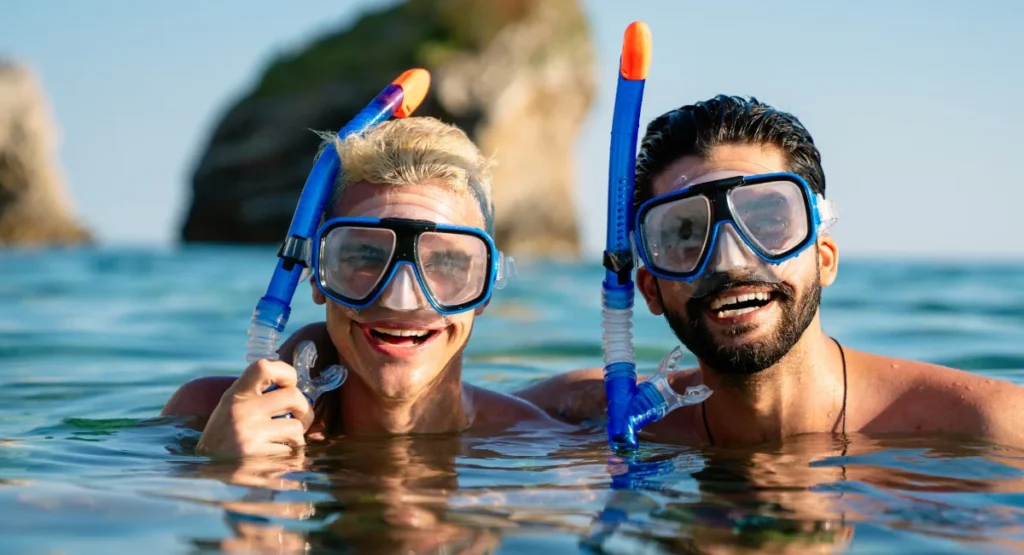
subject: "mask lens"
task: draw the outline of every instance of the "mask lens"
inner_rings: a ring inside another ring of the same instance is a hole
[[[417,244],[417,256],[422,275],[428,289],[438,304],[447,307],[456,306],[476,300],[482,295],[488,276],[487,256],[488,252],[487,244],[479,237],[465,234],[437,232],[425,232],[420,237]]]
[[[801,186],[789,181],[775,181],[738,187],[729,192],[729,200],[736,222],[741,228],[745,236],[766,256],[780,256],[795,248],[808,237],[810,226],[807,204]]]
[[[647,213],[643,221],[646,243],[647,256],[652,266],[662,271],[674,273],[687,273],[695,270],[707,245],[710,230],[711,208],[709,200],[703,196],[695,196],[677,200],[656,206]]]
[[[326,234],[321,252],[321,277],[329,288],[341,297],[359,301],[367,298],[380,282],[383,277],[395,250],[396,240],[394,232],[388,229],[360,227],[338,227],[331,230]]]

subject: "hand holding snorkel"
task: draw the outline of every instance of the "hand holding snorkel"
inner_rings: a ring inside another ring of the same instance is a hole
[[[247,362],[252,363],[261,360],[278,361],[277,348],[290,315],[290,304],[297,286],[306,269],[312,269],[311,259],[316,232],[340,169],[340,161],[333,145],[328,145],[319,155],[305,183],[286,237],[278,253],[278,261],[265,294],[259,301],[253,314],[249,331]],[[406,71],[386,87],[349,122],[337,133],[340,139],[365,131],[392,116],[402,118],[411,115],[424,99],[429,89],[430,75],[427,70],[418,68]],[[315,347],[309,343],[301,345],[296,351],[294,367],[298,373],[298,385],[311,406],[322,393],[341,387],[347,376],[347,371],[342,366],[331,366],[314,379],[308,374],[316,357]]]
[[[637,21],[627,27],[622,48],[612,124],[609,167],[608,223],[604,264],[606,271],[602,287],[604,341],[605,383],[608,408],[608,436],[612,449],[635,449],[638,445],[636,434],[644,426],[661,418],[669,412],[682,406],[703,402],[712,392],[704,385],[690,388],[683,394],[678,394],[668,385],[667,372],[674,369],[683,355],[678,347],[664,358],[656,375],[650,380],[638,386],[632,340],[631,324],[634,295],[633,269],[635,256],[630,238],[633,222],[634,183],[638,127],[644,87],[651,59],[652,45],[650,30],[645,23]]]

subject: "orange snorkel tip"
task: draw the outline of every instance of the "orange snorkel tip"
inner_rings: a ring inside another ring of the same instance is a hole
[[[620,75],[627,80],[645,80],[648,74],[652,56],[652,36],[649,28],[643,21],[635,21],[628,26],[625,32],[620,61]]]
[[[401,87],[403,91],[403,97],[401,102],[395,109],[393,116],[397,118],[409,117],[420,105],[425,98],[430,88],[431,78],[429,71],[422,68],[415,68],[406,71],[394,80],[391,84]]]

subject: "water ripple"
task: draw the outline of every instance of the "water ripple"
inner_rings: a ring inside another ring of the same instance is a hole
[[[69,249],[0,252],[0,502],[5,552],[210,552],[247,549],[390,552],[499,549],[502,553],[776,551],[800,547],[810,550],[939,552],[965,550],[1024,551],[1024,455],[1004,449],[928,437],[878,438],[856,436],[841,444],[813,437],[770,448],[732,452],[649,445],[628,461],[608,453],[600,428],[560,436],[520,432],[481,437],[342,440],[309,446],[300,457],[213,461],[191,454],[199,435],[188,421],[155,417],[176,386],[196,376],[241,372],[248,320],[272,267],[273,248],[192,247],[166,250]],[[837,284],[824,291],[822,320],[828,332],[854,348],[948,365],[1024,384],[1024,271],[1016,264],[844,261]],[[466,357],[466,380],[506,390],[558,371],[601,365],[600,265],[523,263],[510,287],[499,291],[477,323]],[[666,324],[638,303],[634,327],[639,369],[648,373],[676,342]],[[322,319],[322,308],[311,303],[305,283],[296,296],[290,328]]]

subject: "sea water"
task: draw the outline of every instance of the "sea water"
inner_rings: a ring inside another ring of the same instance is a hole
[[[192,453],[198,435],[183,421],[156,417],[178,385],[204,375],[238,375],[244,368],[246,332],[253,307],[266,286],[274,263],[273,249],[196,247],[159,249],[111,248],[0,252],[0,553],[192,553],[234,551],[277,553],[441,553],[898,552],[1022,551],[1024,542],[1024,452],[965,440],[919,436],[881,438],[852,435],[843,440],[818,435],[749,450],[697,449],[647,444],[632,462],[611,456],[600,427],[559,435],[514,430],[499,437],[466,435],[409,437],[386,440],[341,440],[314,445],[295,457],[215,461]],[[943,364],[1018,383],[1024,382],[1024,268],[1011,264],[844,260],[837,283],[823,292],[822,321],[826,331],[851,348]],[[467,381],[507,392],[557,372],[601,365],[600,290],[602,270],[598,264],[519,263],[519,274],[478,320],[465,356]],[[640,302],[635,325],[639,370],[648,374],[675,341],[663,320],[648,314]],[[297,292],[289,331],[324,317],[303,283]]]

